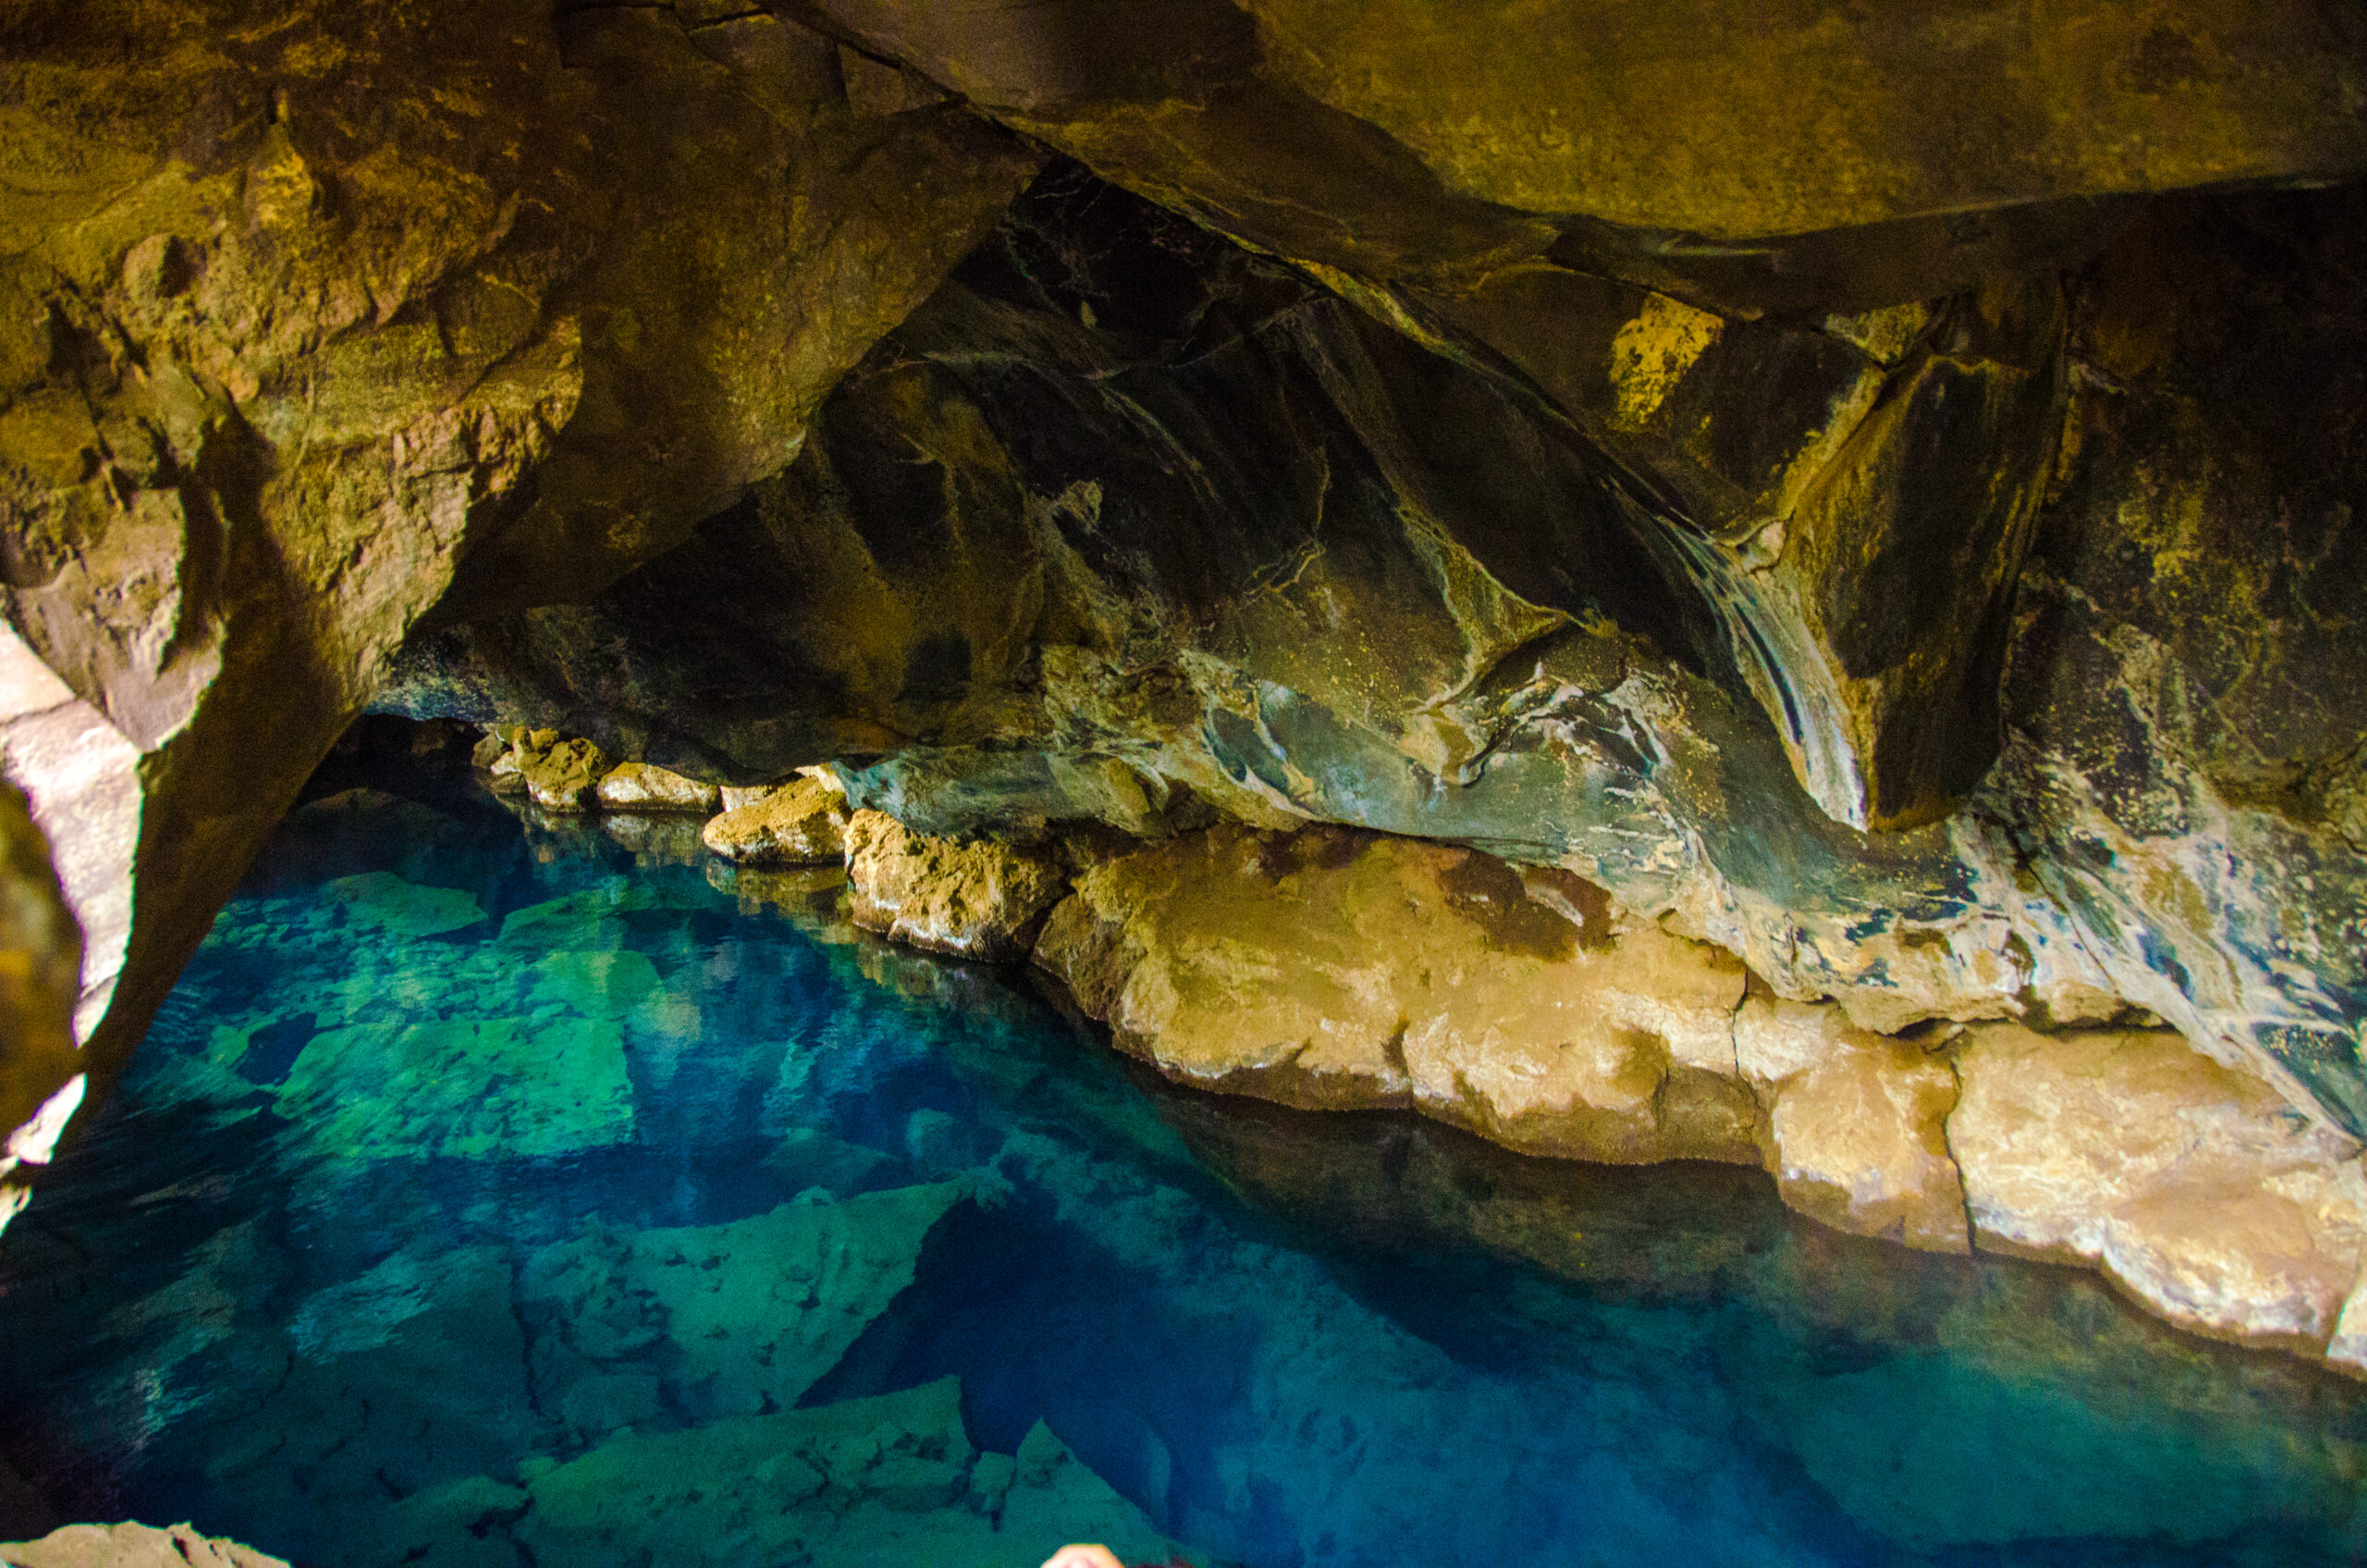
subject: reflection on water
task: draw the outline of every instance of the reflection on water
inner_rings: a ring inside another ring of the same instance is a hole
[[[885,948],[845,925],[837,875],[737,873],[702,857],[692,823],[520,821],[457,780],[422,775],[304,807],[190,970],[121,1093],[0,1249],[0,1453],[80,1516],[180,1518],[316,1564],[1035,1563],[1064,1538],[1110,1537],[1131,1560],[1267,1564],[2328,1563],[2366,1558],[2367,1391],[2297,1363],[2190,1340],[2126,1309],[2091,1278],[2028,1264],[1920,1256],[1823,1231],[1782,1210],[1761,1176],[1719,1166],[1615,1170],[1531,1161],[1411,1119],[1294,1113],[1172,1089],[1115,1058],[1018,980]]]

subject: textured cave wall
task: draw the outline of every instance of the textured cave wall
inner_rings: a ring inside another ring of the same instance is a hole
[[[1582,872],[1634,908],[1731,948],[1785,996],[1835,998],[1870,1027],[2010,1015],[2055,1025],[2149,1010],[2359,1129],[2360,847],[2342,827],[2363,725],[2340,672],[2357,666],[2360,352],[2352,191],[2159,204],[2068,276],[1998,282],[1892,313],[1912,335],[1870,348],[1862,319],[1747,325],[1780,353],[1854,362],[1914,437],[1868,482],[1886,519],[1916,522],[1914,464],[1957,483],[2006,474],[2021,544],[1983,575],[1936,557],[1852,590],[1870,637],[1984,629],[1965,702],[2007,760],[1970,780],[1971,805],[1912,829],[1873,833],[1834,821],[1801,786],[1689,522],[1654,467],[1594,437],[1554,399],[1450,340],[1423,341],[1310,278],[1066,168],[1046,176],[982,248],[828,399],[797,463],[592,603],[533,610],[417,639],[387,706],[559,725],[622,751],[740,780],[849,757],[855,796],[932,830],[1033,835],[1049,821],[1089,817],[1150,836],[1220,815],[1275,825],[1318,818],[1466,843]],[[1716,420],[1802,423],[1796,405],[1748,398],[1705,355],[1669,379]],[[1533,332],[1617,362],[1620,326],[1535,315]],[[2043,379],[2025,375],[2030,354],[1966,352],[2035,320]],[[2144,289],[2197,265],[2217,287]],[[1633,321],[1665,318],[1666,298],[1636,291]]]
[[[92,938],[84,1028],[94,1072],[119,1066],[258,843],[423,617],[592,593],[789,460],[818,398],[984,234],[1039,156],[950,104],[885,113],[849,99],[834,43],[772,15],[699,5],[566,11],[535,0],[501,3],[313,5],[104,0],[0,9],[0,601],[33,665],[11,664],[4,763],[69,862],[112,869],[66,880]]]

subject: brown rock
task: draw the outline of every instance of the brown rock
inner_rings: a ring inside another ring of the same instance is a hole
[[[847,821],[845,834],[848,868],[854,888],[851,913],[856,925],[927,950],[988,962],[1011,962],[1027,957],[1046,913],[1067,889],[1067,874],[1049,856],[991,841],[962,844],[911,833],[894,819],[877,812],[859,811]]]
[[[509,741],[499,729],[488,729],[472,749],[471,758],[472,766],[481,771],[491,770],[509,751]]]
[[[717,787],[646,763],[630,762],[620,764],[600,779],[595,791],[598,804],[606,810],[624,812],[701,812],[712,815],[720,809],[721,792]]]
[[[187,1523],[162,1529],[129,1521],[112,1525],[83,1524],[64,1526],[35,1541],[0,1544],[0,1562],[14,1568],[289,1568],[288,1563],[229,1540],[204,1537]]]
[[[608,770],[607,760],[596,745],[585,739],[560,739],[553,730],[535,731],[517,751],[520,774],[534,804],[550,812],[579,812],[585,809],[600,779]]]
[[[1915,1046],[1855,1028],[1841,1009],[1755,996],[1747,1001],[1734,1022],[1737,1066],[1770,1110],[1769,1164],[1788,1206],[1839,1230],[1896,1241],[1921,1250],[1961,1253],[1970,1250],[1962,1180],[1947,1146],[1944,1124],[1958,1097],[1951,1066]]]
[[[2354,1144],[2303,1117],[2265,1083],[2211,1060],[2168,1031],[2108,1031],[2045,1037],[2013,1023],[1975,1026],[1957,1060],[1963,1097],[1948,1122],[1948,1141],[1961,1168],[1977,1243],[1984,1248],[2094,1265],[2146,1305],[2183,1326],[2226,1337],[2263,1339],[2312,1352],[2326,1351],[2358,1280],[2367,1240],[2367,1184]]]
[[[1510,865],[1476,851],[1320,827],[1284,837],[1221,827],[1095,867],[1046,926],[1036,962],[1068,981],[1084,1009],[1110,1022],[1119,1044],[1184,1080],[1307,1107],[1412,1106],[1527,1151],[1628,1163],[1686,1157],[1758,1162],[1759,1110],[1735,1076],[1729,1019],[1743,992],[1743,971],[1728,956],[1615,911],[1601,890],[1565,874],[1531,875],[1542,898]]]
[[[712,818],[702,830],[702,839],[713,854],[743,864],[798,865],[837,863],[847,855],[848,808],[844,793],[819,778],[803,778]]]
[[[37,3],[0,17],[0,502],[9,521],[5,612],[38,657],[134,752],[130,851],[107,897],[126,906],[119,982],[90,1042],[96,1073],[117,1071],[254,851],[432,606],[460,612],[595,590],[790,459],[816,401],[988,227],[1041,156],[951,105],[862,121],[828,76],[792,80],[773,53],[742,67],[705,53],[673,14],[637,10],[558,15],[540,0],[287,7],[260,33],[234,1]],[[122,825],[110,792],[83,812],[67,786],[53,815],[103,839]]]

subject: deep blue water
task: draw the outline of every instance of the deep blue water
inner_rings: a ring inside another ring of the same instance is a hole
[[[956,1563],[1031,1568],[1062,1539],[1110,1537],[1130,1558],[1256,1564],[2320,1564],[2367,1561],[2367,1390],[2279,1357],[2206,1344],[2135,1315],[2088,1276],[2000,1259],[1935,1259],[1829,1233],[1783,1211],[1757,1172],[1691,1166],[1625,1171],[1526,1160],[1408,1118],[1306,1115],[1176,1090],[1143,1074],[1016,977],[936,962],[857,936],[830,876],[730,875],[700,858],[689,823],[523,824],[459,778],[422,772],[300,808],[190,969],[119,1091],[0,1245],[0,1452],[78,1515],[192,1521],[307,1564]]]

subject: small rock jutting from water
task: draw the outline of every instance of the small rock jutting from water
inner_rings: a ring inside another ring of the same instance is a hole
[[[36,1541],[0,1544],[0,1562],[14,1568],[290,1568],[287,1562],[227,1539],[209,1538],[184,1523],[164,1530],[132,1521],[113,1525],[80,1524],[65,1526]]]
[[[694,812],[712,815],[720,809],[721,792],[718,787],[646,763],[628,762],[619,765],[599,780],[595,796],[603,810],[625,812]]]
[[[927,950],[986,962],[1015,962],[1028,957],[1044,914],[1068,891],[1068,875],[1051,854],[991,841],[963,844],[913,833],[886,814],[861,810],[849,818],[846,833],[848,870],[853,884],[852,918],[856,925]]]
[[[710,851],[726,860],[749,865],[801,865],[836,863],[845,857],[848,807],[844,793],[826,775],[803,777],[725,810],[706,823],[701,836]]]

